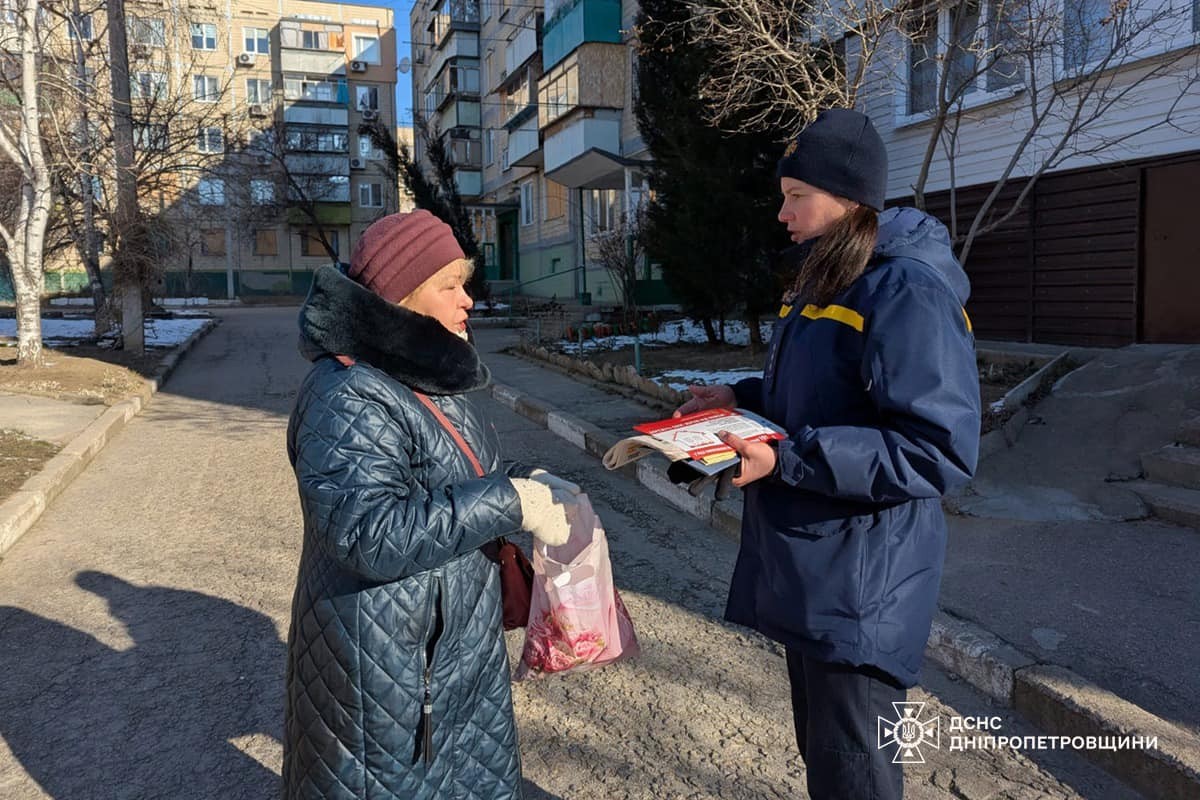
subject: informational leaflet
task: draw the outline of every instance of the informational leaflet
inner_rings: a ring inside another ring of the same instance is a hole
[[[736,464],[739,460],[735,451],[717,437],[717,432],[726,431],[748,441],[755,442],[783,439],[787,435],[780,427],[757,415],[742,409],[715,409],[633,426],[641,435],[621,440],[606,453],[603,460],[607,469],[614,469],[644,456],[651,452],[660,452],[673,461],[684,461],[703,474],[715,474]]]

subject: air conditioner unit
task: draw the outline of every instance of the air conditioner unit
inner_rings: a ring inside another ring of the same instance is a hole
[[[129,47],[129,55],[131,58],[140,59],[148,58],[150,55],[150,49],[147,45],[135,44]]]
[[[367,71],[368,67],[367,62],[359,60],[353,60],[350,65],[351,67],[351,71],[357,73],[363,73]]]
[[[267,116],[267,110],[265,106],[261,104],[253,104],[249,106],[249,115],[255,117],[263,117]]]
[[[237,64],[240,66],[252,66],[255,62],[255,55],[251,53],[244,53],[237,55]]]
[[[361,158],[350,158],[350,165],[351,169],[364,169],[366,166],[365,160]]]
[[[362,113],[362,119],[365,121],[372,121],[378,119],[378,111],[373,109],[363,109],[361,113]]]

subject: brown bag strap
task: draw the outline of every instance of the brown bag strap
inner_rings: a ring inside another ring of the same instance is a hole
[[[422,393],[414,391],[414,395],[433,414],[452,437],[460,449],[468,459],[475,471],[478,477],[482,477],[486,474],[480,462],[465,439],[430,398]]]

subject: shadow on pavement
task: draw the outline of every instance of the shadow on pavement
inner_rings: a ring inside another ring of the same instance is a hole
[[[281,721],[284,647],[270,618],[258,612],[199,592],[131,584],[111,574],[90,571],[77,574],[76,585],[106,601],[112,618],[124,627],[133,645],[118,650],[87,633],[14,607],[0,606],[0,628],[5,644],[0,663],[0,706],[9,710],[0,717],[0,734],[28,774],[55,800],[107,797],[138,798],[273,798],[279,795],[277,764],[267,767],[257,759],[278,760]]]

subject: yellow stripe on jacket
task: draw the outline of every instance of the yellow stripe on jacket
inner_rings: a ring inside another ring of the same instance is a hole
[[[862,315],[852,309],[838,305],[831,305],[823,307],[818,307],[812,304],[808,304],[801,311],[801,315],[810,319],[830,319],[847,325],[862,333],[864,325],[864,319]]]

